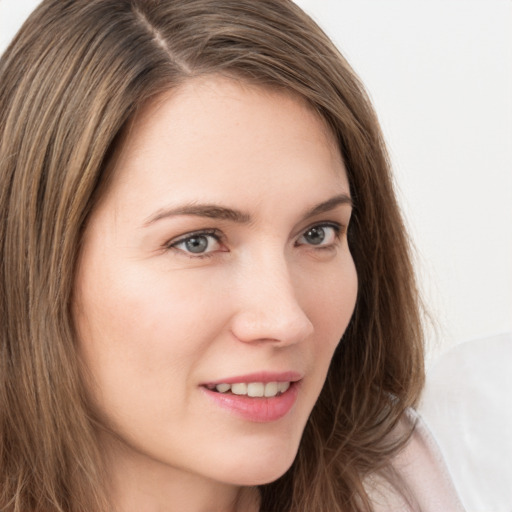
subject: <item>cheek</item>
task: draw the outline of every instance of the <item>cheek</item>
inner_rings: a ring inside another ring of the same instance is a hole
[[[196,335],[203,325],[213,326],[211,321],[198,323],[198,317],[204,318],[203,313],[208,310],[204,282],[202,289],[189,280],[182,282],[178,279],[158,278],[143,272],[124,272],[120,269],[111,269],[108,281],[102,279],[99,275],[85,277],[86,286],[78,286],[78,295],[75,315],[83,345],[102,345],[105,350],[110,346],[119,355],[135,351],[148,356],[157,355],[154,351],[163,350],[173,353],[195,349],[191,339],[197,339]]]
[[[358,289],[358,280],[354,262],[349,252],[342,259],[341,264],[332,265],[319,279],[309,281],[308,290],[305,294],[309,297],[308,302],[308,311],[318,333],[323,333],[329,341],[327,349],[333,351],[344,333],[352,315],[355,307]]]
[[[316,279],[315,286],[310,280],[308,287],[302,291],[307,299],[308,314],[315,326],[315,340],[307,346],[312,353],[311,361],[314,361],[315,371],[311,372],[317,381],[315,401],[325,380],[334,351],[339,344],[353,314],[357,298],[358,288],[358,280],[356,270],[352,258],[348,252],[341,264],[333,265],[322,279]]]
[[[207,293],[204,282],[198,287],[190,275],[184,280],[162,276],[158,279],[143,272],[128,272],[120,267],[109,270],[110,278],[107,286],[99,274],[90,275],[82,282],[87,286],[77,286],[78,297],[75,317],[79,333],[81,354],[91,380],[89,384],[90,395],[100,419],[130,444],[143,451],[154,450],[154,456],[158,456],[160,450],[165,451],[160,444],[167,434],[171,443],[174,433],[189,431],[192,424],[202,424],[202,418],[194,416],[194,382],[195,370],[201,363],[212,339],[216,337],[222,324],[220,311],[211,305],[217,301],[215,293]],[[153,437],[151,443],[143,439]]]
[[[221,303],[214,292],[203,279],[194,279],[190,275],[179,278],[178,273],[170,274],[165,278],[159,273],[143,270],[143,265],[136,270],[127,266],[104,265],[100,272],[97,266],[91,265],[78,275],[74,315],[80,341],[79,346],[82,357],[97,388],[101,388],[101,400],[110,405],[126,396],[128,389],[135,400],[139,395],[147,393],[147,403],[166,399],[154,389],[176,389],[183,397],[192,370],[203,354],[210,340],[215,337],[222,324],[222,313],[212,305]]]

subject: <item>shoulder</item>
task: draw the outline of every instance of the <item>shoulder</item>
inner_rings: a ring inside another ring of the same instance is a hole
[[[391,470],[389,479],[378,475],[371,475],[367,480],[366,487],[373,504],[374,512],[463,512],[464,510],[458,498],[447,468],[436,441],[421,417],[416,411],[411,409],[403,417],[401,423],[397,428],[399,432],[413,429],[411,436],[403,448],[391,461]]]

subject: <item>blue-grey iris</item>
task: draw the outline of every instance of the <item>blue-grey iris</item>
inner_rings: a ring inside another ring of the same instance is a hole
[[[316,227],[309,229],[304,235],[304,239],[309,243],[313,245],[318,245],[322,243],[325,239],[325,230],[321,227]]]
[[[204,236],[195,236],[186,240],[185,245],[188,251],[192,253],[200,253],[205,252],[208,246],[208,238]]]

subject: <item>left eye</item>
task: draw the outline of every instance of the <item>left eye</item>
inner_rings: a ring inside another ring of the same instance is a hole
[[[310,228],[303,233],[298,240],[296,244],[301,245],[305,244],[315,246],[328,246],[333,244],[337,239],[339,234],[340,228],[336,226],[328,225],[318,225]]]
[[[220,249],[220,243],[218,237],[211,233],[196,233],[171,244],[171,247],[182,251],[189,254],[196,255],[206,254]]]

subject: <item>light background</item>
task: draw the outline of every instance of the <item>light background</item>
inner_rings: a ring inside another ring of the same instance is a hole
[[[387,140],[402,205],[416,248],[418,269],[427,304],[437,327],[428,331],[430,355],[434,357],[456,344],[471,339],[487,337],[512,330],[512,0],[297,0],[298,4],[312,15],[333,39],[364,82],[375,105]],[[4,49],[25,18],[38,2],[33,0],[0,0],[0,52]]]

